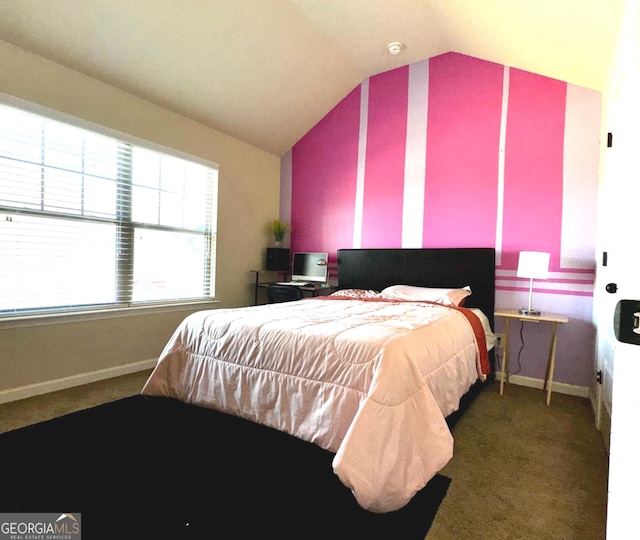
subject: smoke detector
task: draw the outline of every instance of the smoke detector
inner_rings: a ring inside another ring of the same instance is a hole
[[[387,46],[389,53],[393,55],[397,55],[403,48],[404,46],[402,43],[398,42],[392,42]]]

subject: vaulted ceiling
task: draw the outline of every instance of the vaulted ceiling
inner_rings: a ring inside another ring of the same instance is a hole
[[[1,0],[0,5],[0,39],[164,107],[276,155],[282,155],[352,89],[369,76],[450,51],[454,51],[533,72],[597,90],[604,89],[625,0]],[[403,43],[404,48],[396,57],[388,53],[387,44],[396,41]]]

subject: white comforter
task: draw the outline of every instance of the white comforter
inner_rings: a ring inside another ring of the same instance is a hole
[[[255,307],[201,311],[184,319],[163,351],[157,365],[141,393],[169,397],[234,414],[276,428],[336,453],[333,463],[334,471],[364,508],[378,513],[400,509],[448,462],[453,454],[453,439],[444,418],[458,408],[460,398],[480,376],[478,339],[462,311],[432,304],[315,298]]]

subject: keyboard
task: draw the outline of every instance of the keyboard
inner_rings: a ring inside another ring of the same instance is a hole
[[[290,281],[286,282],[276,282],[276,285],[284,285],[291,286],[306,287],[308,286],[311,287],[316,285],[313,283],[302,281]]]

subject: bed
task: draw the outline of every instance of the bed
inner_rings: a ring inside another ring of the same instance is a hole
[[[334,452],[333,470],[362,507],[373,512],[389,512],[403,507],[453,456],[453,438],[447,420],[459,413],[464,400],[476,394],[492,372],[492,361],[495,254],[492,248],[455,248],[451,249],[346,249],[338,251],[339,290],[330,296],[241,308],[210,310],[194,313],[183,321],[165,347],[156,366],[142,390],[143,395],[164,396],[235,415],[275,428]],[[450,299],[466,290],[463,308]],[[432,301],[431,293],[445,290],[445,300]],[[428,294],[416,301],[413,293]]]

